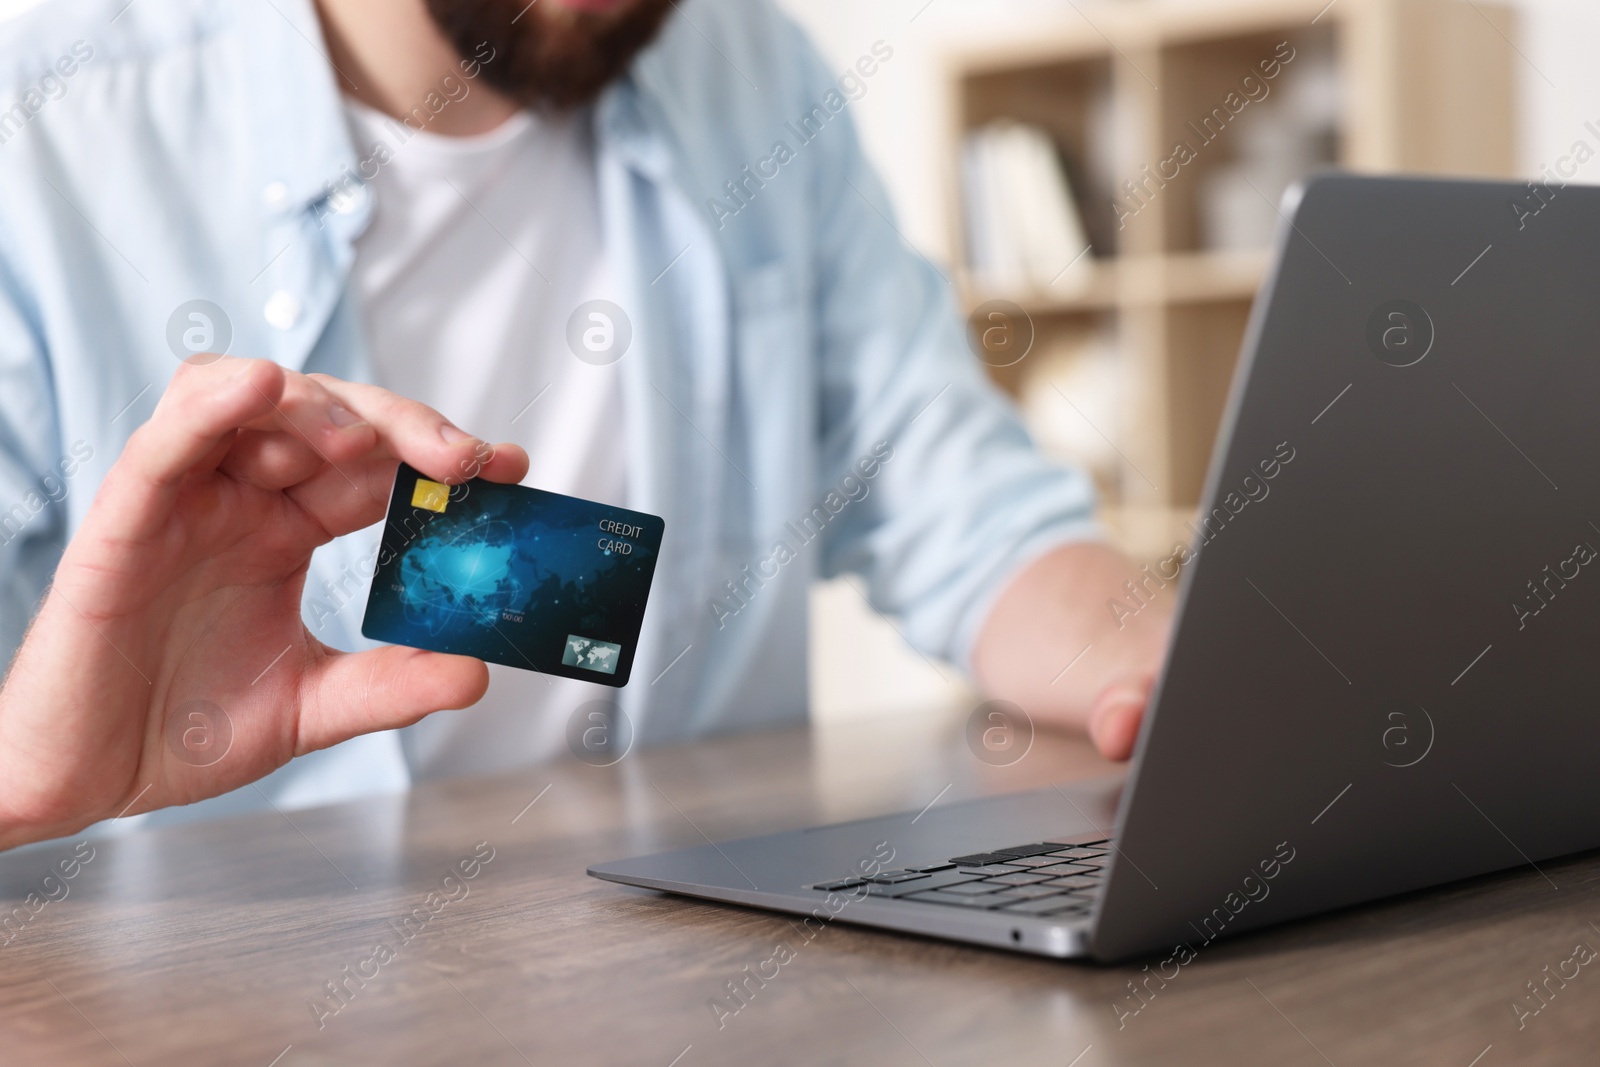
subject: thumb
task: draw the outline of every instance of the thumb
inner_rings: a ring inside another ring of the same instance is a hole
[[[1151,676],[1136,681],[1114,683],[1103,691],[1092,706],[1088,726],[1090,737],[1104,757],[1115,760],[1127,760],[1133,752],[1153,682]]]
[[[476,658],[438,653],[395,645],[358,653],[334,652],[307,668],[304,678],[295,756],[316,751],[366,733],[407,726],[436,711],[468,707],[484,696],[489,680],[486,664]]]

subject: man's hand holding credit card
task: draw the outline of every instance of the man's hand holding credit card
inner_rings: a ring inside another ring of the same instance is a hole
[[[385,517],[398,464],[444,485],[472,478],[511,486],[527,476],[529,459],[521,446],[478,439],[427,406],[372,385],[295,372],[270,361],[212,354],[179,365],[151,416],[134,432],[106,474],[62,558],[0,691],[0,737],[19,741],[0,745],[0,848],[72,834],[95,822],[203,800],[245,786],[293,759],[374,731],[406,727],[436,711],[473,706],[490,685],[483,660],[397,646],[344,653],[308,629],[303,595],[314,552],[335,538],[367,530]]]
[[[664,528],[660,517],[526,487],[473,479],[453,486],[437,482],[402,462],[396,475],[362,631],[369,638],[619,687],[628,683]]]

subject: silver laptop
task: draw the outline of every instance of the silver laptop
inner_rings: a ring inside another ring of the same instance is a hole
[[[1126,778],[941,805],[931,809],[600,864],[588,872],[601,879],[806,916],[806,924],[853,923],[1053,956],[1110,960],[1159,953],[1182,965],[1215,939],[1349,905],[1600,846],[1599,712],[1600,594],[1600,189],[1327,175],[1289,194],[1273,269],[1256,301],[1182,576],[1168,657]]]

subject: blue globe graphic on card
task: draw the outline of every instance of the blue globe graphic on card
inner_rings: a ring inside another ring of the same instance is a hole
[[[482,626],[493,625],[505,611],[519,604],[525,587],[515,572],[531,570],[531,563],[520,553],[511,524],[498,519],[488,518],[465,524],[441,524],[424,535],[403,558],[401,569],[402,600],[408,621],[423,625],[436,634],[465,621]]]

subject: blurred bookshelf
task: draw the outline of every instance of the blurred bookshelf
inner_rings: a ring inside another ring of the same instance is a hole
[[[1318,167],[1499,177],[1515,173],[1515,16],[1508,6],[1475,0],[1127,0],[1082,8],[1082,18],[954,49],[945,58],[951,106],[949,188],[957,283],[969,313],[996,299],[1020,307],[1032,324],[1033,342],[1026,359],[989,370],[1018,399],[1041,446],[1094,472],[1106,502],[1106,525],[1131,553],[1151,557],[1170,548],[1196,507],[1253,298],[1267,268],[1280,197],[1288,185]]]

